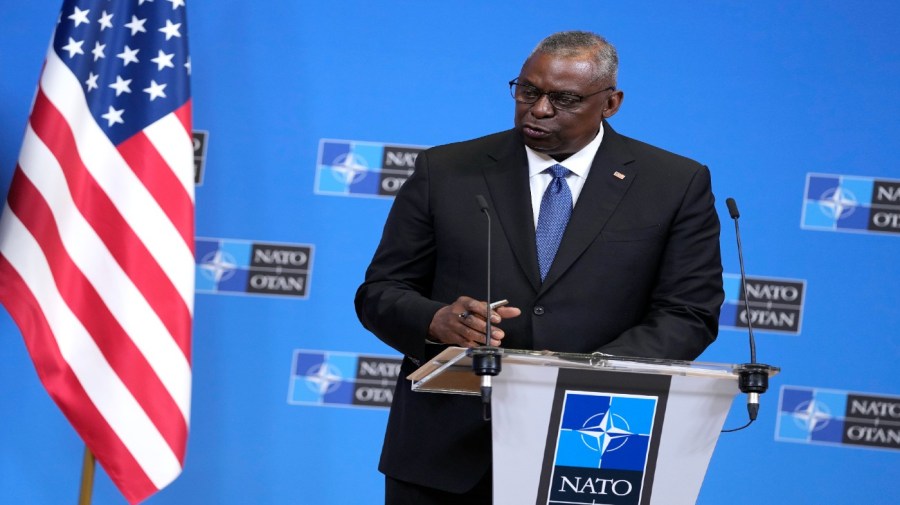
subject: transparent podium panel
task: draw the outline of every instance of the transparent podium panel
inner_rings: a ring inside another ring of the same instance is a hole
[[[738,383],[744,365],[736,365],[619,357],[600,354],[569,354],[502,349],[502,372],[494,378],[491,405],[495,505],[541,504],[686,505],[695,503],[719,434],[733,400],[739,392]],[[464,348],[448,348],[409,376],[413,390],[425,393],[480,395],[480,379],[472,370],[472,359]],[[779,369],[768,366],[768,375],[774,375]]]

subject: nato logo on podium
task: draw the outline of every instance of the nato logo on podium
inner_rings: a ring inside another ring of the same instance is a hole
[[[629,395],[566,391],[556,445],[548,503],[593,504],[600,502],[615,505],[639,504],[652,435],[657,398]]]

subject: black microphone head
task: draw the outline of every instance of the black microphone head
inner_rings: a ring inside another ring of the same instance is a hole
[[[728,209],[731,219],[738,219],[740,216],[737,206],[736,201],[732,198],[726,198],[726,205]]]
[[[480,195],[476,195],[476,199],[481,211],[486,212],[490,209],[487,202],[483,195],[479,194]]]

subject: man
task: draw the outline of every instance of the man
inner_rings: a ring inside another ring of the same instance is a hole
[[[606,121],[621,107],[624,93],[616,88],[617,56],[614,47],[593,33],[563,31],[541,41],[510,85],[515,103],[515,129],[464,142],[431,148],[419,154],[415,171],[398,193],[384,229],[383,237],[356,297],[357,314],[364,326],[405,356],[396,389],[379,469],[386,474],[386,503],[490,503],[490,423],[483,421],[479,398],[412,392],[405,376],[448,345],[472,347],[485,343],[486,225],[475,195],[483,195],[492,213],[492,297],[509,299],[510,305],[493,310],[491,343],[503,347],[692,360],[716,338],[719,308],[723,300],[718,221],[706,166],[615,133]]]

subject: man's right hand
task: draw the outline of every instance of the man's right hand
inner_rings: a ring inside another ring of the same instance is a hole
[[[438,310],[435,314],[429,328],[429,339],[439,342],[460,347],[477,347],[485,344],[485,334],[487,327],[487,303],[465,296],[460,296],[455,302]],[[505,335],[502,329],[496,326],[505,318],[515,317],[521,315],[521,310],[515,307],[505,306],[491,311],[491,336],[490,345],[499,346]]]

